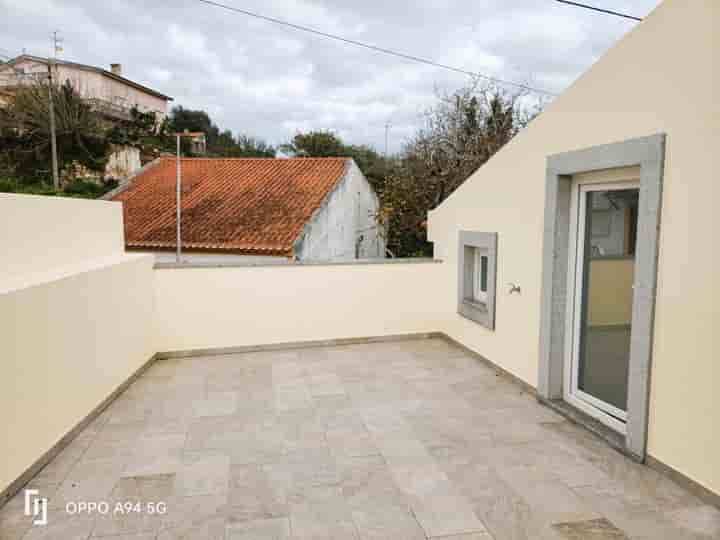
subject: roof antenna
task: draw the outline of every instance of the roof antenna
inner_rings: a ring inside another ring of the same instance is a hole
[[[57,59],[58,53],[63,52],[63,48],[61,44],[64,40],[63,38],[59,37],[59,31],[55,30],[52,35],[53,49],[53,57]]]

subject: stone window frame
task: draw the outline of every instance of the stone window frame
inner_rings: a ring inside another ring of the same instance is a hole
[[[481,232],[460,230],[459,234],[458,253],[458,305],[457,310],[458,314],[483,326],[490,330],[495,330],[495,316],[497,249],[497,232]],[[474,248],[486,251],[488,259],[487,276],[487,295],[486,302],[482,303],[472,300],[471,292],[475,278],[475,264],[473,259],[466,257],[466,248]]]
[[[649,405],[650,378],[657,279],[657,268],[666,140],[664,133],[548,156],[547,160],[540,337],[539,350],[538,395],[543,400],[570,406],[563,401],[567,307],[567,297],[572,175],[599,170],[640,166],[640,200],[638,212],[635,277],[633,297],[632,328],[630,351],[626,432],[619,443],[623,451],[642,463],[646,458]]]

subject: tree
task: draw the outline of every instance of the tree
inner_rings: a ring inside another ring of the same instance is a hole
[[[366,145],[351,145],[345,144],[340,137],[331,131],[318,130],[304,133],[299,131],[291,141],[280,146],[280,150],[286,154],[297,157],[348,157],[353,159],[376,191],[382,183],[389,169],[389,160],[377,152],[373,147]]]
[[[209,116],[205,111],[188,109],[180,105],[172,108],[170,113],[169,126],[170,131],[180,132],[186,130],[193,132],[204,132],[207,137],[217,137],[219,133],[219,129],[211,120]]]
[[[230,154],[233,157],[262,157],[273,158],[276,154],[275,148],[264,141],[247,135],[238,135],[235,141],[235,146]]]
[[[397,256],[431,255],[433,249],[427,241],[425,228],[428,211],[436,207],[460,186],[467,178],[519,132],[537,112],[537,108],[529,110],[521,105],[524,94],[510,94],[489,86],[481,87],[477,82],[450,94],[441,95],[437,104],[426,112],[424,125],[413,138],[408,141],[398,162],[387,175],[379,189],[382,209],[379,218],[388,232],[387,245]]]
[[[276,152],[274,147],[262,140],[242,134],[235,137],[230,130],[222,130],[216,125],[206,111],[188,109],[181,106],[176,106],[171,111],[168,123],[168,130],[175,132],[181,132],[187,130],[191,132],[204,132],[206,139],[207,154],[216,157],[274,157]]]
[[[291,142],[281,145],[280,149],[287,154],[298,157],[348,157],[347,147],[337,135],[330,131],[319,130],[305,133],[300,132],[295,135]]]
[[[0,112],[0,144],[7,162],[12,163],[14,173],[31,181],[44,181],[50,168],[50,135],[48,90],[53,93],[58,153],[61,169],[75,160],[91,170],[104,170],[108,142],[105,137],[107,128],[100,115],[67,83],[61,86],[52,85],[49,90],[47,84],[38,83],[20,88],[8,106]]]

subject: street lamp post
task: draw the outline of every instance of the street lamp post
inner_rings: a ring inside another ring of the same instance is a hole
[[[176,262],[181,263],[181,175],[180,142],[181,134],[177,132],[176,137]]]
[[[176,262],[181,263],[181,245],[182,241],[181,214],[181,194],[182,182],[181,159],[181,137],[195,138],[203,134],[198,132],[190,132],[186,130],[182,132],[177,132],[170,134],[176,137]]]

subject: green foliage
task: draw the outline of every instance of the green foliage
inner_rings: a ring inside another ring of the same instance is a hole
[[[60,169],[75,162],[93,170],[100,171],[104,169],[109,145],[101,119],[68,83],[62,86],[34,85],[21,89],[7,108],[0,111],[0,146],[3,156],[0,160],[0,166],[11,167],[13,175],[22,179],[27,183],[38,183],[49,176],[51,158],[49,100],[49,93],[52,93],[55,113],[56,137]],[[5,175],[11,171],[4,168]]]
[[[287,154],[298,157],[349,157],[347,151],[347,147],[337,135],[330,131],[323,131],[322,130],[305,133],[300,132],[296,134],[291,142],[281,145],[280,150]]]
[[[276,152],[274,147],[261,140],[241,134],[235,137],[230,130],[221,131],[205,111],[188,109],[181,106],[177,106],[172,109],[168,123],[168,129],[173,132],[182,132],[186,130],[192,132],[205,132],[207,155],[213,157],[274,157]]]
[[[521,95],[509,95],[491,87],[480,87],[476,84],[439,97],[437,104],[425,113],[425,126],[406,144],[400,157],[387,172],[382,183],[377,189],[381,202],[380,220],[387,227],[387,247],[398,256],[432,255],[432,247],[426,238],[426,214],[445,200],[475,171],[516,135],[531,119],[537,111],[529,111],[520,105]]]
[[[158,130],[156,115],[151,112],[141,112],[137,107],[133,107],[130,112],[130,120],[126,121],[116,121],[108,131],[106,137],[108,142],[119,145],[142,146],[146,140],[168,141],[164,131],[167,124],[163,123]]]
[[[64,188],[57,190],[50,184],[39,182],[23,182],[16,179],[0,179],[0,192],[52,196],[61,196],[65,197],[95,199],[103,195],[118,186],[117,181],[113,180],[99,184],[92,182],[77,180],[67,184]]]
[[[118,182],[115,180],[110,180],[101,184],[93,182],[79,180],[75,180],[64,187],[63,191],[65,195],[86,198],[97,198],[103,195],[118,186]]]
[[[273,158],[276,154],[275,148],[264,141],[256,138],[245,135],[239,135],[235,142],[235,146],[228,151],[228,157],[262,157]]]
[[[339,136],[330,131],[319,130],[305,133],[300,132],[295,135],[291,141],[280,146],[280,150],[287,155],[298,157],[348,157],[353,159],[371,184],[377,190],[382,184],[391,167],[392,161],[383,156],[370,146],[366,145],[346,145]]]

